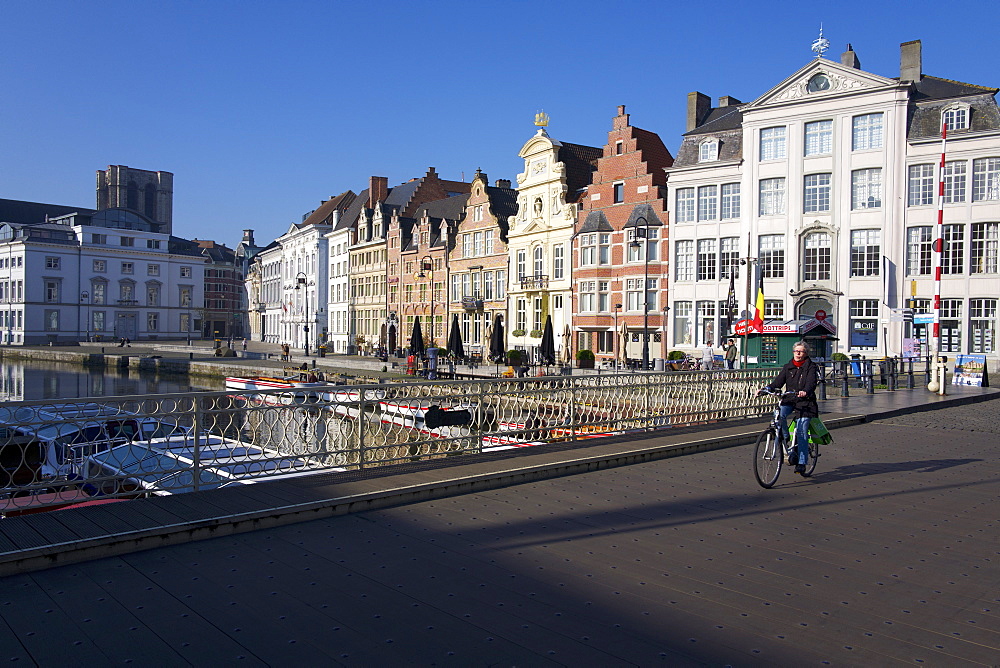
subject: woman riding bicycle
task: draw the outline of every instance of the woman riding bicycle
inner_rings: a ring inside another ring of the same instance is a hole
[[[792,359],[782,367],[776,378],[766,387],[776,393],[783,385],[788,393],[795,393],[782,399],[780,409],[780,426],[786,443],[788,439],[787,418],[796,410],[799,416],[797,420],[795,432],[797,442],[790,448],[788,464],[795,464],[795,473],[804,474],[809,453],[808,438],[808,429],[811,418],[818,417],[819,413],[815,391],[818,380],[818,368],[809,358],[806,343],[801,341],[794,344]]]

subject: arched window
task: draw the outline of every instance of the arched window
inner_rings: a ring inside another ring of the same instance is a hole
[[[699,146],[699,162],[708,162],[718,160],[719,150],[719,143],[717,139],[705,139]]]
[[[830,234],[823,232],[814,232],[809,234],[804,238],[803,249],[803,281],[811,281],[830,280],[832,275],[831,239]]]
[[[961,103],[955,103],[945,108],[942,114],[942,122],[947,125],[948,131],[961,130],[969,129],[969,105]]]

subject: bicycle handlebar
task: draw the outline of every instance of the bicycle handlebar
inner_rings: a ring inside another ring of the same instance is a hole
[[[790,398],[798,395],[797,391],[792,391],[781,393],[766,386],[758,391],[757,396],[763,396],[765,395],[777,397],[780,399]]]

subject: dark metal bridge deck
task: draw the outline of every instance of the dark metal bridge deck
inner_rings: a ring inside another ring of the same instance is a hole
[[[842,424],[859,423],[864,415],[880,421],[837,429],[812,480],[785,473],[774,490],[761,490],[752,479],[749,448],[714,449],[745,440],[761,423],[530,454],[499,463],[481,462],[337,482],[326,476],[307,484],[258,484],[235,493],[211,492],[35,516],[42,524],[2,521],[6,572],[109,554],[116,556],[7,576],[0,591],[0,658],[38,664],[143,661],[156,665],[231,663],[282,665],[319,660],[332,665],[605,665],[903,664],[996,664],[1000,649],[997,519],[1000,461],[995,446],[1000,427],[996,403],[962,404],[996,396],[992,390],[962,389],[946,399],[915,391],[827,401],[823,411],[840,413]],[[912,411],[930,405],[953,407],[913,416]],[[87,527],[106,538],[81,537]]]

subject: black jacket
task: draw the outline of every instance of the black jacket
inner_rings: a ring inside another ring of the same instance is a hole
[[[772,390],[777,391],[784,386],[786,392],[793,392],[804,391],[808,394],[804,397],[789,397],[782,399],[781,405],[791,405],[800,413],[801,417],[818,417],[819,413],[815,391],[818,381],[818,367],[807,356],[802,366],[797,368],[791,360],[784,365],[777,376],[769,385]]]

